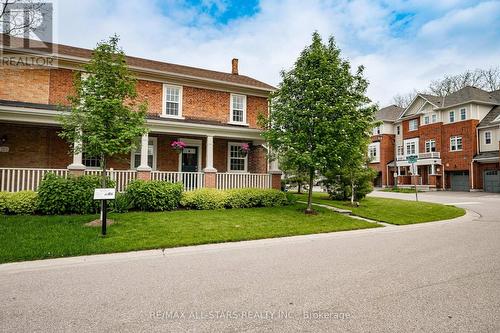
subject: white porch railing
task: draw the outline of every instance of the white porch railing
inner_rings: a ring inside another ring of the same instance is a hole
[[[184,189],[185,191],[189,191],[204,187],[205,183],[205,177],[204,173],[200,172],[181,172],[159,171],[151,171],[151,180],[158,180],[172,182],[174,183],[179,182],[183,183]]]
[[[217,188],[225,190],[225,189],[242,188],[257,188],[266,189],[271,187],[271,175],[269,174],[238,173],[217,173]]]
[[[59,176],[66,176],[69,170],[65,169],[49,169],[27,168],[0,168],[0,191],[15,192],[26,190],[36,191],[38,188],[46,173],[54,173]]]
[[[112,180],[116,183],[115,187],[118,192],[123,192],[126,188],[129,183],[137,178],[137,172],[134,170],[113,170],[109,169],[111,170],[107,170],[107,174],[110,178]],[[83,173],[86,175],[101,175],[101,170],[88,169]]]
[[[418,156],[418,159],[439,159],[440,157],[440,152],[424,152],[426,153],[412,154]],[[398,155],[397,158],[398,161],[405,161],[407,157],[408,156],[412,155],[410,154],[411,155]]]

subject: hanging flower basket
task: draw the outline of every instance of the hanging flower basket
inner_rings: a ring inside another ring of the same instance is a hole
[[[172,149],[179,154],[181,153],[186,146],[186,144],[182,141],[173,141],[171,144]]]
[[[240,150],[243,156],[247,156],[248,152],[249,154],[250,149],[250,145],[247,143],[243,143],[240,148]]]

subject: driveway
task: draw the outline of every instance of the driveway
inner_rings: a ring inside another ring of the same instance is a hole
[[[14,332],[27,331],[148,331],[166,332],[199,331],[292,332],[296,331],[317,332],[500,332],[500,197],[478,193],[428,193],[420,195],[421,199],[438,202],[452,202],[477,212],[455,221],[442,222],[227,244],[190,247],[167,250],[59,259],[28,263],[0,265],[0,331]],[[410,199],[411,195],[375,193],[384,196],[396,196]]]

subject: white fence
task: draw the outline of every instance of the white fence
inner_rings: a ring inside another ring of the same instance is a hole
[[[46,173],[50,172],[65,177],[69,174],[67,169],[47,169],[25,168],[0,168],[0,191],[11,192],[16,192],[24,190],[29,190],[36,191]],[[267,174],[237,173],[217,173],[216,178],[217,189],[249,188],[259,188],[266,189],[271,187],[271,175]],[[205,187],[205,174],[201,172],[180,172],[158,171],[151,171],[151,180],[158,180],[183,183],[185,192]],[[123,192],[131,181],[137,178],[137,172],[134,170],[107,170],[107,175],[116,182],[117,191]],[[85,175],[100,175],[100,170],[85,170]]]
[[[115,186],[118,192],[123,192],[126,188],[129,183],[137,178],[137,172],[134,170],[107,170],[107,174],[111,180],[115,181],[116,185]],[[85,170],[85,175],[101,175],[101,170]]]
[[[204,173],[200,172],[180,172],[158,171],[152,171],[151,176],[151,180],[159,180],[171,182],[175,183],[179,182],[183,183],[184,189],[186,191],[194,190],[199,188],[203,188],[205,184],[205,177]]]
[[[220,189],[247,188],[259,188],[264,189],[271,188],[271,175],[269,174],[238,173],[217,173],[217,188]]]
[[[36,191],[44,177],[48,172],[53,173],[59,176],[66,176],[69,170],[65,169],[48,169],[26,168],[0,168],[0,191],[15,192],[26,190]]]

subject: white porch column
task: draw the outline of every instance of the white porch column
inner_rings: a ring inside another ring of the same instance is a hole
[[[401,174],[400,166],[397,166],[397,175],[400,176]]]
[[[81,140],[76,140],[74,143],[73,160],[72,164],[70,164],[67,168],[70,170],[83,170],[85,169],[85,165],[83,165],[82,160],[83,154],[81,150],[82,144]]]
[[[151,167],[148,164],[148,141],[149,143],[148,133],[144,134],[141,139],[141,159],[140,166],[136,167],[138,171],[151,171]]]
[[[206,166],[204,170],[204,172],[217,172],[213,165],[213,147],[214,149],[213,136],[211,135],[207,135],[206,142]]]
[[[435,164],[431,164],[431,174],[434,175],[435,175]]]
[[[269,165],[269,172],[272,173],[281,173],[280,169],[279,168],[279,164],[277,158],[273,156],[272,151],[269,152],[271,152],[270,157],[273,158],[270,162]]]

